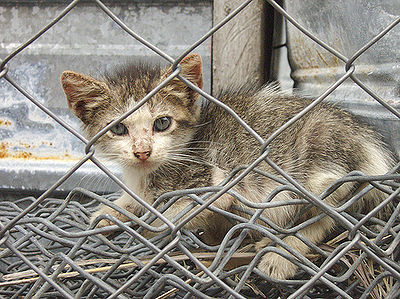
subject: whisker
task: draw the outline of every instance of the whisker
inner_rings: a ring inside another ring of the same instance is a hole
[[[195,128],[201,127],[207,125],[211,123],[211,121],[207,121],[209,122],[206,122],[192,126]]]

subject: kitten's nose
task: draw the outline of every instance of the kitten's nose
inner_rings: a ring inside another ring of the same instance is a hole
[[[144,152],[136,152],[135,151],[134,156],[144,162],[145,161],[150,157],[151,153],[151,151],[146,151]]]

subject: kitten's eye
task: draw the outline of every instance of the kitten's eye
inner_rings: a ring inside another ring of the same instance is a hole
[[[110,131],[116,135],[120,136],[128,134],[128,130],[126,126],[124,124],[120,123],[118,123],[118,124],[111,128]]]
[[[161,117],[155,120],[153,127],[153,130],[157,132],[161,132],[166,130],[170,127],[171,123],[171,118],[169,117],[163,116],[165,117]]]

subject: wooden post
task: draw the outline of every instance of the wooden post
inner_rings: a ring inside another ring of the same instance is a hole
[[[268,10],[264,0],[254,0],[238,14],[213,35],[212,46],[212,93],[217,94],[219,90],[233,86],[241,86],[248,83],[261,87],[268,79],[269,56],[266,60],[266,54],[270,55],[270,49],[266,49],[266,43],[271,43],[272,39],[272,31],[273,17],[266,18]],[[214,0],[213,15],[213,21],[215,25],[241,4],[243,0]],[[270,27],[266,31],[266,23]]]

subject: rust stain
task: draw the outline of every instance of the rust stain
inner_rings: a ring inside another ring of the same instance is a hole
[[[13,153],[9,151],[9,143],[5,142],[1,142],[0,145],[0,159],[13,159],[46,160],[66,160],[64,159],[73,160],[78,160],[78,158],[72,157],[70,154],[66,153],[62,155],[58,156],[39,156],[35,155],[31,152],[27,151],[18,151]],[[32,146],[28,144],[20,144],[23,146],[27,149],[32,148]]]
[[[0,120],[0,127],[1,125],[6,126],[11,126],[12,123],[8,120]]]
[[[0,158],[5,158],[7,157],[8,149],[8,145],[4,143],[1,143],[0,146]]]

